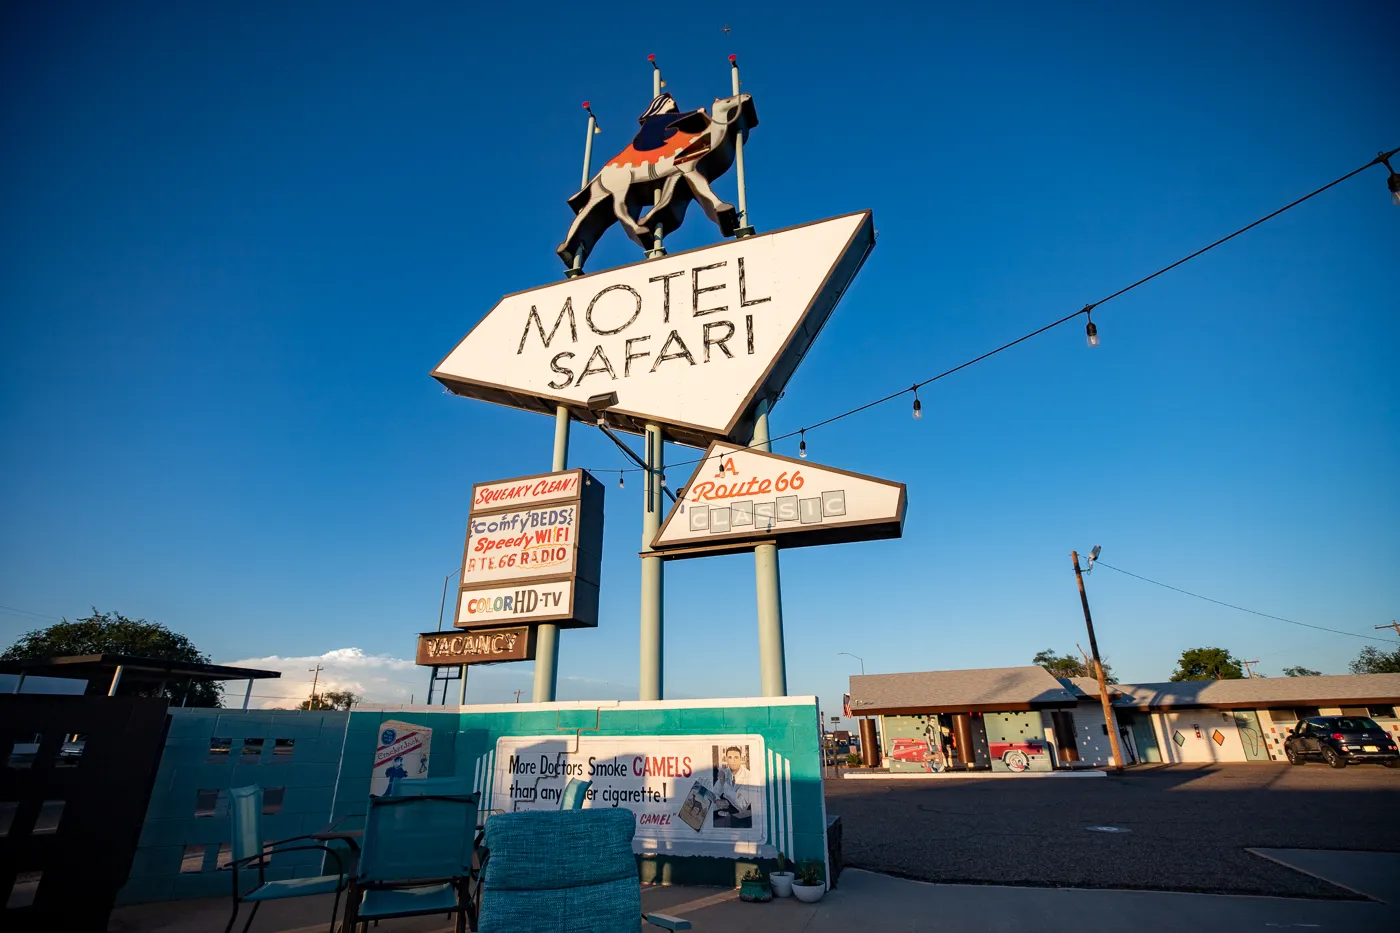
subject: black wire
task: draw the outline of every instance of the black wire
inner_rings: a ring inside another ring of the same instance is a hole
[[[1100,560],[1094,563],[1094,567],[1103,567],[1167,589],[1229,608],[1267,618],[1321,631],[1385,643],[1400,644],[1394,640],[1363,635],[1300,622],[1239,606],[1198,594],[1144,577],[1134,573],[1107,564]]]
[[[1324,192],[1375,165],[1387,164],[1387,160],[1400,153],[1400,148],[1379,154],[1374,159],[1278,209],[1149,275],[1083,308],[961,364],[911,386],[813,424],[769,439],[768,443],[800,435],[806,431],[819,428],[888,402],[960,371],[1074,319],[1082,314],[1087,315],[1093,310],[1209,251]],[[702,456],[673,463],[667,469],[703,462],[706,458]],[[751,449],[757,445],[735,445],[740,449]],[[639,468],[629,468],[625,472],[644,472]]]

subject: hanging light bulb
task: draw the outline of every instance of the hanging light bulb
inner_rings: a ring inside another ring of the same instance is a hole
[[[585,485],[591,485],[591,478],[589,474],[585,473]]]
[[[625,488],[625,482],[624,478],[623,471],[619,470],[619,488]]]
[[[922,409],[921,402],[917,395],[917,385],[913,387],[914,399],[912,409],[912,417],[916,420],[922,419]]]
[[[799,454],[800,458],[805,459],[807,458],[807,446],[805,442],[805,428],[800,432],[801,438],[799,448]]]
[[[660,485],[662,489],[667,488],[667,480],[666,476],[664,472],[660,472]]]
[[[1400,206],[1400,173],[1396,173],[1390,165],[1388,159],[1383,161],[1390,173],[1388,179],[1388,188],[1391,193],[1392,201],[1395,205]]]
[[[1098,331],[1090,316],[1086,327],[1086,335],[1087,345],[1092,348],[1100,346],[1100,339],[1098,335]],[[1084,310],[1086,317],[1090,315],[1092,306],[1087,306]]]

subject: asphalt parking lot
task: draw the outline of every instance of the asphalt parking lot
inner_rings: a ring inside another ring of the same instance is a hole
[[[842,816],[845,864],[927,881],[1142,889],[1352,899],[1350,892],[1245,851],[1249,847],[1336,849],[1400,852],[1400,771],[1365,765],[1335,771],[1322,765],[1243,764],[1152,766],[1130,769],[1121,776],[990,780],[883,781],[834,779],[829,772],[825,783],[828,813]],[[1102,825],[1122,832],[1089,831]]]

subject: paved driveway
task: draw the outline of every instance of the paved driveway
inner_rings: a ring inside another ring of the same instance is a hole
[[[849,865],[930,881],[1148,889],[1318,897],[1354,897],[1350,892],[1247,852],[1246,847],[1370,850],[1400,852],[1400,771],[1371,766],[1334,771],[1321,765],[1165,765],[1132,769],[1120,777],[1011,780],[864,781],[826,780],[827,810],[844,818],[844,856]],[[1089,826],[1114,826],[1128,831],[1120,833],[1091,832]]]

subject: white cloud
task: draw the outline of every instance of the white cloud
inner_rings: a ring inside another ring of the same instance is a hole
[[[316,679],[316,691],[351,691],[369,702],[391,704],[425,701],[428,675],[412,661],[383,655],[370,655],[357,647],[336,648],[318,656],[248,658],[225,662],[233,666],[280,671],[282,678],[255,681],[250,708],[292,708],[311,694],[314,667],[323,667]],[[227,687],[226,700],[227,705],[241,705],[240,685],[231,682]]]

